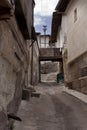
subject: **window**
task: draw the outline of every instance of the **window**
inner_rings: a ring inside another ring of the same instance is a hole
[[[77,8],[75,8],[74,13],[74,22],[78,21],[77,20]]]
[[[68,43],[67,42],[67,35],[65,33],[64,38],[64,44]]]

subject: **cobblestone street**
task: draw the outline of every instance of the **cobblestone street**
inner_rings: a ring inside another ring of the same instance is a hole
[[[87,130],[87,104],[86,104],[73,96],[70,95],[63,91],[63,85],[59,85],[55,83],[43,83],[36,86],[37,92],[41,93],[40,98],[36,98],[34,97],[29,100],[31,101],[22,101],[21,104],[18,114],[18,115],[22,120],[22,122],[15,122],[14,126],[14,130]]]

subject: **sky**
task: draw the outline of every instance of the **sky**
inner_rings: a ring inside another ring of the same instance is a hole
[[[35,4],[34,15],[34,23],[36,32],[41,32],[43,35],[43,25],[46,25],[47,27],[47,29],[46,34],[50,34],[51,32],[51,28],[52,14],[55,10],[55,8],[59,0],[35,0]]]

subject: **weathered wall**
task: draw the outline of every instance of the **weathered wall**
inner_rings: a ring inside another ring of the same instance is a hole
[[[59,63],[57,62],[50,62],[52,61],[48,62],[45,61],[45,63],[42,62],[41,65],[41,72],[42,74],[46,73],[59,72]],[[42,65],[42,63],[43,63],[43,64]]]
[[[34,42],[31,40],[27,40],[27,44],[28,54],[28,60],[29,58],[28,62],[28,66],[27,73],[28,71],[26,78],[26,86],[29,87],[31,83],[33,85],[34,85],[38,83],[39,81],[39,50],[37,42],[38,41],[34,41]]]
[[[62,26],[61,24],[62,32],[61,39],[62,39],[64,46],[63,55],[65,79],[65,82],[68,83],[68,86],[82,92],[87,93],[87,61],[86,63],[87,57],[87,42],[86,44],[87,39],[86,34],[87,34],[87,30],[84,28],[87,28],[87,22],[86,24],[87,19],[87,15],[85,13],[87,10],[87,1],[85,0],[84,1],[80,0],[74,1],[76,0],[71,0],[70,4],[69,4],[65,13],[62,17]],[[75,16],[75,9],[77,9],[77,17],[76,21],[74,18]]]
[[[75,61],[68,65],[68,83],[69,87],[70,87],[77,90],[87,94],[87,53],[85,53],[77,59]]]
[[[28,53],[29,51],[29,58],[28,56],[29,60],[28,73],[28,79],[27,77],[28,85],[29,87],[29,84],[33,84],[33,85],[38,83],[39,81],[39,52],[38,45],[36,39],[34,43],[33,42],[34,39],[32,39],[32,35],[36,35],[34,34],[33,33],[33,29],[32,31],[33,27],[33,13],[34,3],[35,5],[34,0],[25,0],[27,1],[23,0],[22,1],[20,0],[20,1],[23,11],[26,21],[27,25],[30,38],[30,41],[28,38],[27,43],[27,48],[29,49]]]
[[[31,40],[27,40],[27,44],[28,56],[28,61],[27,59],[28,67],[27,65],[28,69],[27,67],[26,80],[26,85],[28,88],[31,83],[31,68],[32,68],[31,64],[32,52],[32,48],[31,50],[32,45],[31,47],[32,43]]]
[[[21,0],[23,1],[20,0],[20,2],[22,6],[23,11],[26,21],[28,29],[30,35],[30,39],[32,36],[32,32],[31,28],[33,27],[33,9],[34,3],[33,2],[35,1],[31,0]]]
[[[40,58],[45,59],[43,58],[48,58],[49,59],[51,57],[55,59],[56,58],[62,58],[62,54],[59,48],[40,48]]]
[[[8,8],[7,7],[9,8],[12,7],[11,2],[11,0],[1,0],[0,2],[0,6]]]
[[[39,81],[39,52],[38,48],[39,50],[36,40],[33,44],[32,49],[33,52],[32,55],[31,59],[32,58],[31,62],[32,68],[32,72],[31,70],[32,77],[31,81],[33,85],[37,84]]]
[[[16,23],[15,17],[13,17],[9,20],[4,20],[0,21],[0,100],[1,98],[0,103],[0,112],[1,114],[7,116],[7,112],[10,113],[16,113],[18,109],[21,99],[22,90],[24,83],[24,79],[26,67],[27,66],[26,59],[26,48],[25,43],[21,34]],[[0,124],[3,120],[3,123],[4,124],[0,125],[0,130],[2,130],[6,129],[6,123],[3,118],[5,117],[3,115],[0,122]]]
[[[11,113],[16,115],[16,113],[19,107],[22,97],[22,92],[23,88],[27,88],[31,82],[31,78],[33,84],[38,83],[39,79],[39,59],[38,47],[37,42],[36,42],[32,44],[33,38],[32,40],[32,35],[33,15],[33,9],[32,4],[35,1],[31,0],[26,0],[22,1],[21,0],[22,9],[23,10],[20,10],[21,8],[18,8],[20,3],[17,3],[14,5],[18,7],[16,8],[15,6],[15,14],[11,15],[8,13],[10,11],[8,7],[8,12],[6,12],[0,14],[0,130],[8,130],[8,126],[9,128],[12,123],[12,120],[8,120],[8,116],[7,118],[8,113]],[[23,23],[28,31],[25,32],[29,33],[29,36],[31,37],[27,37],[27,39],[24,37],[22,32],[24,28],[21,27],[22,28],[20,32],[20,27],[22,24],[19,22],[18,24],[18,17],[22,19],[23,20],[25,20],[21,22]],[[0,7],[2,10],[2,12],[3,12],[3,8],[1,8],[1,4]],[[17,15],[16,18],[14,16]],[[18,15],[16,13],[18,12]],[[26,25],[27,22],[27,27]],[[33,50],[32,48],[33,45]],[[22,14],[22,18],[21,16]]]
[[[72,0],[68,7],[66,11],[67,23],[67,38],[68,54],[68,62],[72,61],[73,60],[82,54],[87,51],[87,46],[86,41],[87,43],[87,38],[86,33],[87,35],[87,30],[85,29],[87,26],[87,14],[84,13],[87,11],[87,1],[85,0],[84,1],[80,0]],[[74,12],[76,8],[77,10],[77,19],[75,22],[74,17]]]

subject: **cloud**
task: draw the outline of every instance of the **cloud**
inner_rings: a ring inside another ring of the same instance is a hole
[[[44,17],[46,16],[39,17],[41,16],[35,16],[35,18],[34,22],[35,20],[34,25],[37,32],[41,32],[43,35],[43,25],[47,25],[47,32],[46,30],[47,34],[50,34],[51,32],[51,24],[52,18],[50,16]]]
[[[46,16],[51,16],[53,12],[54,11],[57,4],[59,0],[35,0],[35,4],[36,2],[34,13],[35,11],[35,15]]]
[[[43,25],[47,25],[48,29],[47,27],[47,33],[50,33],[51,31],[51,24],[52,14],[55,10],[55,8],[59,0],[35,0],[35,4],[34,15],[34,24],[36,31],[42,32],[42,27]]]
[[[34,21],[34,26],[41,25],[45,25],[46,23],[46,19],[40,16],[35,16]]]

